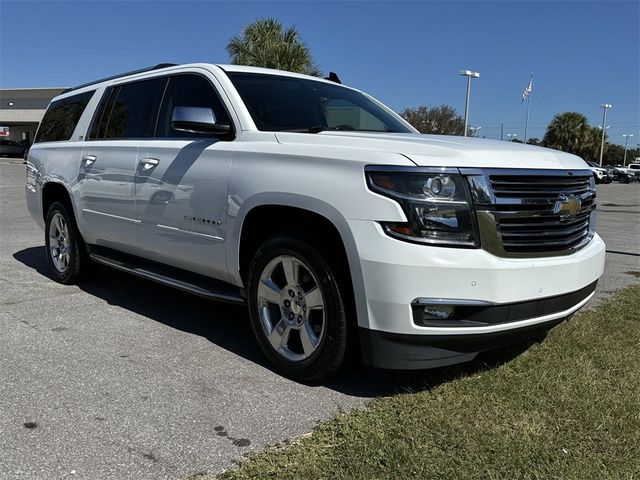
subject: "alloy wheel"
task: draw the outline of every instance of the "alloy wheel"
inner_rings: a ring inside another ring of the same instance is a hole
[[[71,240],[69,227],[62,213],[56,212],[49,225],[49,252],[54,265],[59,272],[63,273],[68,269],[71,258]]]
[[[289,255],[280,255],[271,260],[263,270],[257,292],[260,324],[272,348],[288,360],[296,362],[306,360],[314,354],[322,341],[326,331],[325,305],[320,283],[309,267],[299,258]]]

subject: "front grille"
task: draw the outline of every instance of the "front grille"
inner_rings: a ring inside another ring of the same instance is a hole
[[[507,252],[528,252],[565,250],[574,247],[582,242],[589,235],[590,212],[585,212],[577,216],[574,221],[564,222],[557,216],[551,215],[524,219],[500,218],[498,222],[498,230],[502,240],[503,249]]]
[[[553,199],[558,198],[559,194],[570,194],[578,196],[589,192],[590,188],[590,177],[557,176],[521,175],[490,175],[490,181],[493,192],[496,198],[548,199]]]
[[[493,204],[490,209],[495,231],[493,232],[494,242],[488,242],[488,248],[498,250],[494,253],[516,256],[533,256],[541,254],[558,254],[569,253],[588,243],[593,233],[593,221],[595,205],[595,192],[592,188],[591,173],[587,171],[557,173],[549,171],[536,171],[536,175],[525,171],[520,172],[511,170],[507,173],[494,170],[485,173],[491,190]]]

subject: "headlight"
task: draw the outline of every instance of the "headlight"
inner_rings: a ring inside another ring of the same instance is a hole
[[[383,223],[384,230],[391,236],[410,241],[435,245],[466,247],[479,247],[468,189],[464,178],[454,169],[425,169],[411,168],[398,170],[376,166],[366,168],[367,183],[370,189],[395,200],[400,204],[408,220],[408,223]]]

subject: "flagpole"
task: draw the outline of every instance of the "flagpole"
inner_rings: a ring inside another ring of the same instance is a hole
[[[528,124],[529,120],[530,104],[531,97],[531,93],[530,93],[527,99],[527,105],[526,118],[524,134],[524,142],[526,145],[527,140]]]
[[[530,81],[528,85],[529,87],[529,91],[527,97],[527,105],[526,118],[524,136],[524,142],[526,145],[527,141],[528,125],[529,120],[530,106],[530,102],[532,94],[532,81],[533,75],[531,72]]]

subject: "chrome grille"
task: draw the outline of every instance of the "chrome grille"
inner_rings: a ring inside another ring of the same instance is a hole
[[[565,194],[581,195],[587,193],[590,189],[589,185],[591,176],[587,177],[551,176],[513,175],[490,175],[490,182],[494,195],[498,198],[520,198],[535,199],[556,198],[560,193]]]
[[[563,223],[560,218],[552,215],[529,218],[530,222],[523,222],[519,219],[503,218],[498,218],[498,229],[504,250],[508,252],[523,252],[552,251],[568,249],[582,242],[589,235],[590,212],[585,212],[576,217],[576,221]]]
[[[595,227],[595,194],[591,171],[515,170],[490,169],[481,171],[483,175],[471,182],[472,188],[484,185],[480,203],[487,205],[476,205],[483,248],[498,255],[526,257],[569,254],[587,244],[592,237]],[[478,178],[484,178],[482,182],[478,182]]]

